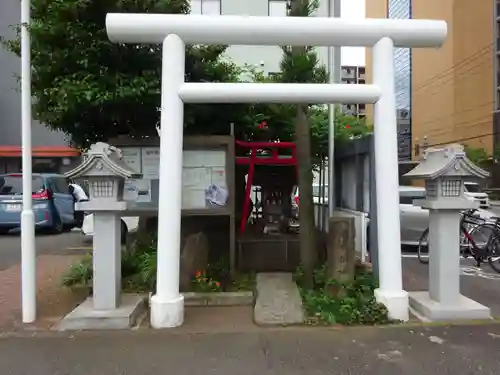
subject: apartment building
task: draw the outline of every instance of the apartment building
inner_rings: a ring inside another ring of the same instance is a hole
[[[349,66],[345,65],[341,67],[341,82],[344,84],[365,84],[366,75],[364,66]],[[366,118],[366,104],[342,104],[342,110],[345,114],[362,118]]]
[[[455,142],[483,148],[490,153],[500,146],[500,118],[498,114],[500,99],[498,84],[500,80],[498,69],[500,62],[497,54],[500,50],[499,33],[500,28],[498,19],[500,8],[498,0],[471,1],[467,0],[366,0],[366,18],[397,18],[442,19],[448,22],[448,37],[442,48],[434,50],[430,49],[395,49],[394,56],[398,118],[405,121],[399,121],[400,159],[417,158],[420,144],[439,145]],[[366,63],[367,81],[371,83],[371,50],[367,49]],[[370,105],[367,110],[369,118],[372,110]]]

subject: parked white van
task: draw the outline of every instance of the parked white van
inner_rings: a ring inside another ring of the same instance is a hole
[[[490,203],[488,194],[484,192],[479,184],[474,182],[464,182],[465,192],[465,196],[471,199],[479,202],[480,208],[487,209],[491,208],[491,203]]]

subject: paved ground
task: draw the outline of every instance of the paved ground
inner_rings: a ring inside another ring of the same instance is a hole
[[[149,375],[164,374],[193,375],[197,374],[240,375],[320,375],[324,374],[383,375],[497,374],[500,367],[498,352],[500,341],[500,326],[489,326],[413,328],[358,328],[340,329],[312,328],[258,329],[242,332],[202,334],[180,334],[175,331],[154,331],[82,333],[60,335],[44,334],[31,337],[9,337],[0,339],[0,374],[5,375],[52,375],[56,374],[75,375]]]
[[[460,285],[462,294],[484,305],[490,307],[493,317],[500,317],[500,274],[496,273],[488,264],[483,264],[481,268],[475,267],[474,261],[470,259],[461,259],[461,270]],[[412,258],[403,258],[403,282],[405,290],[410,291],[419,291],[428,290],[428,265],[419,264],[418,259]]]
[[[72,250],[68,250],[68,248],[87,246],[89,246],[84,244],[82,235],[77,232],[71,232],[58,235],[51,235],[37,234],[36,239],[36,243],[37,255],[48,254],[67,254],[75,251]],[[21,249],[20,234],[9,234],[7,235],[0,235],[0,271],[4,270],[16,264],[20,263],[21,257]]]
[[[47,235],[39,235],[36,239],[37,261],[37,311],[39,318],[35,326],[39,328],[47,328],[63,315],[73,309],[83,298],[81,293],[73,293],[61,287],[61,278],[71,264],[77,261],[82,253],[73,249],[82,246],[82,236],[77,233],[63,233],[65,234],[51,236]],[[21,271],[20,266],[21,252],[19,235],[6,235],[0,237],[0,331],[14,330],[21,327],[21,286],[20,279]]]

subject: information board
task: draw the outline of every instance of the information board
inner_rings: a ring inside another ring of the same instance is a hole
[[[182,186],[182,209],[198,209],[224,206],[227,201],[226,150],[184,150],[183,155]],[[125,163],[132,169],[143,175],[142,180],[128,180],[125,186],[124,199],[128,201],[145,202],[150,202],[152,194],[151,189],[151,180],[159,180],[160,147],[123,147],[122,151]]]

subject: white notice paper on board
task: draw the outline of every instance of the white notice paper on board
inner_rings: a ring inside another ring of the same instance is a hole
[[[160,147],[144,147],[141,154],[142,162],[142,173],[144,179],[150,179],[150,180],[159,178],[160,151]]]
[[[132,147],[124,147],[121,149],[124,163],[131,169],[137,173],[141,173],[141,152],[140,148]]]
[[[125,182],[123,200],[129,202],[138,202],[136,203],[145,202],[151,202],[151,180],[133,179],[127,179]]]
[[[214,184],[220,187],[227,188],[225,168],[221,167],[223,168],[211,168],[211,180],[212,184]]]
[[[205,189],[210,185],[211,181],[211,174],[209,168],[183,168],[182,175],[182,184],[183,188],[198,189]]]
[[[201,209],[206,208],[206,204],[205,191],[204,189],[184,189],[182,193],[182,209]]]

